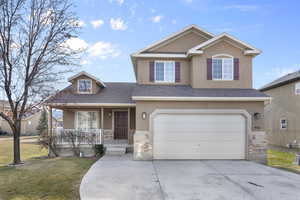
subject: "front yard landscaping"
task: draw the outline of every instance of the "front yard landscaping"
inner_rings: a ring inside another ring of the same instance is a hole
[[[268,165],[274,167],[286,170],[300,174],[300,166],[298,166],[294,164],[295,158],[295,153],[291,152],[284,152],[282,151],[269,149],[268,152]]]
[[[22,143],[21,147],[22,155],[22,161],[26,161],[24,165],[16,167],[7,167],[7,164],[11,163],[12,159],[12,138],[0,138],[0,199],[4,200],[71,200],[80,199],[79,194],[79,187],[81,179],[86,172],[95,161],[95,159],[87,158],[50,158],[44,157],[47,155],[47,151],[42,149],[34,142],[34,138],[22,138]],[[27,139],[27,143],[23,141]]]

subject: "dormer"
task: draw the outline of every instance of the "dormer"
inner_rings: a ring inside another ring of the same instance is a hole
[[[105,88],[106,86],[104,83],[104,82],[92,75],[87,73],[83,71],[69,78],[68,80],[72,85],[72,86],[74,93],[81,94],[94,94],[98,93],[101,89]]]

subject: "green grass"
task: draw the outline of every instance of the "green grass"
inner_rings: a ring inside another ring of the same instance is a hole
[[[21,137],[21,160],[24,161],[34,157],[38,157],[47,156],[48,152],[48,150],[44,148],[43,149],[38,145],[35,143],[37,139],[37,137],[29,136],[27,137]],[[8,137],[4,138],[0,138],[0,166],[3,166],[12,163],[13,159],[13,141],[11,137],[7,138]]]
[[[293,163],[295,159],[295,153],[290,152],[285,152],[274,150],[269,149],[268,152],[268,165],[274,167],[290,171],[300,174],[300,166],[298,166]]]
[[[12,138],[0,138],[0,200],[71,200],[79,199],[79,187],[82,177],[95,161],[95,159],[81,158],[41,158],[41,156],[46,156],[48,152],[44,149],[41,149],[35,142],[36,138],[29,137],[25,138],[22,138],[21,148],[22,156],[22,161],[26,161],[24,165],[16,167],[7,167],[7,164],[11,163],[12,159]]]

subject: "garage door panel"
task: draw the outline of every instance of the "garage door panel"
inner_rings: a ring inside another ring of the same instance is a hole
[[[175,114],[161,114],[156,116],[153,122],[154,141],[154,158],[157,159],[245,159],[245,120],[243,116],[239,115],[225,115],[205,114],[201,115]]]

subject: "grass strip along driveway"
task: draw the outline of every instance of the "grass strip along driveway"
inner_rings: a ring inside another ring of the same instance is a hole
[[[47,151],[43,150],[34,142],[24,142],[24,138],[22,138],[21,150],[22,152],[22,160],[26,162],[24,165],[16,167],[7,167],[6,165],[10,163],[12,159],[12,139],[7,140],[7,138],[0,138],[0,183],[0,199],[3,200],[73,200],[80,199],[79,194],[79,186],[83,176],[95,161],[95,158],[55,158],[39,157],[47,155]]]

